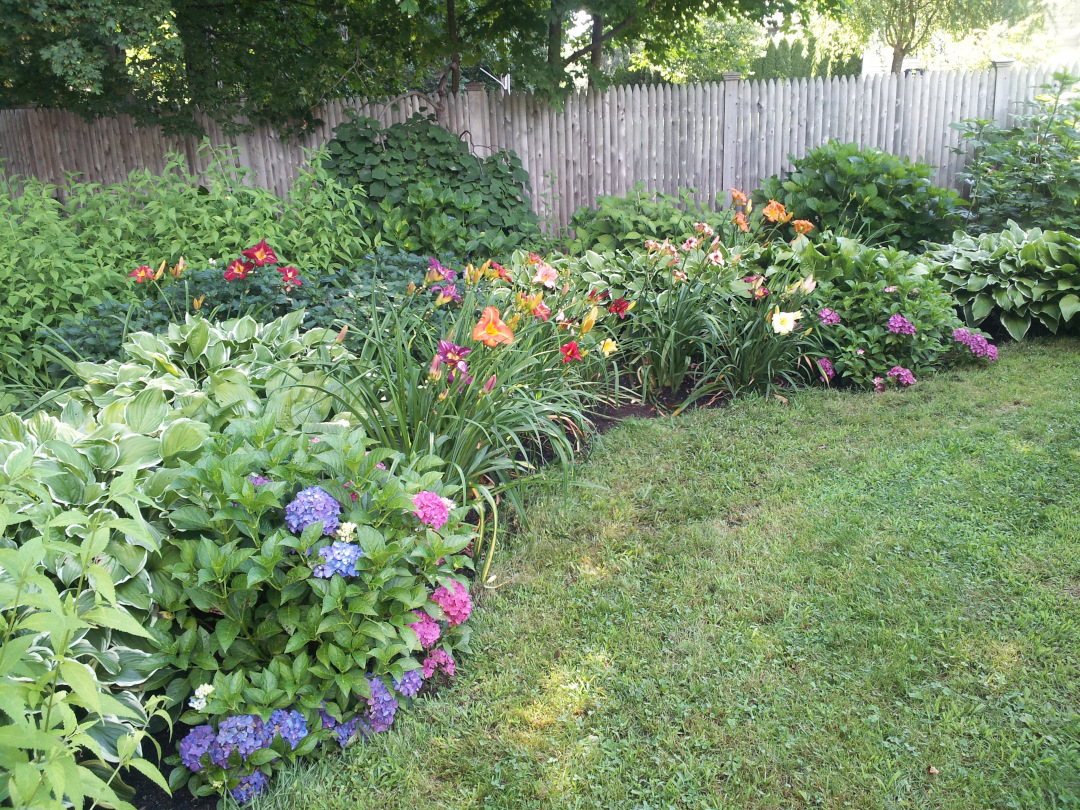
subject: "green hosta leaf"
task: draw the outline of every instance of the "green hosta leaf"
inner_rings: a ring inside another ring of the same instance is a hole
[[[983,293],[979,293],[972,302],[971,309],[973,325],[977,325],[983,321],[990,313],[993,309],[994,305],[994,300],[989,294]]]
[[[1031,318],[1028,316],[1021,316],[1007,312],[1003,312],[1000,316],[1000,320],[1014,340],[1021,341],[1031,326]]]
[[[1073,316],[1080,310],[1080,297],[1074,294],[1070,294],[1061,298],[1058,303],[1060,310],[1062,319],[1066,322],[1070,321]]]
[[[161,452],[166,461],[178,456],[183,456],[200,448],[209,435],[209,425],[186,418],[182,418],[172,422],[166,427],[161,437]]]
[[[147,388],[141,392],[131,401],[127,403],[124,413],[125,422],[133,432],[147,435],[155,432],[160,428],[168,413],[169,407],[162,391],[157,388]]]

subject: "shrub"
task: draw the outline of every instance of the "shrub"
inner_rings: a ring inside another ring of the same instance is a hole
[[[938,241],[947,237],[959,223],[959,206],[963,203],[954,191],[934,186],[931,179],[932,167],[895,156],[876,148],[861,149],[857,144],[831,141],[799,159],[789,156],[795,168],[786,180],[774,176],[763,181],[762,186],[753,196],[759,206],[772,199],[783,203],[795,218],[809,220],[821,231],[831,231],[858,238],[868,244],[888,242],[908,251],[918,250],[923,240]]]
[[[963,131],[964,150],[974,149],[973,156],[960,176],[971,189],[971,229],[981,232],[1003,230],[1011,220],[1026,228],[1037,226],[1080,233],[1080,97],[1069,98],[1080,79],[1063,72],[1053,73],[1053,83],[1042,87],[1045,92],[1029,105],[1027,113],[1013,116],[1011,128],[1001,128],[989,120],[967,120],[956,126]]]
[[[581,207],[572,216],[569,226],[576,236],[567,242],[567,251],[578,256],[589,250],[603,252],[640,248],[645,239],[661,240],[666,239],[678,244],[695,235],[695,222],[707,222],[715,229],[722,229],[730,223],[730,215],[715,212],[703,207],[695,201],[690,191],[681,190],[678,197],[644,191],[644,184],[639,182],[633,191],[624,196],[602,196],[597,198],[597,208]]]
[[[501,151],[483,160],[471,154],[466,143],[456,135],[419,115],[382,130],[374,119],[358,118],[337,126],[324,166],[344,185],[362,190],[372,203],[366,224],[383,241],[408,251],[453,255],[461,259],[479,253],[486,255],[505,253],[529,237],[539,236],[537,218],[531,209],[528,193],[528,175],[515,153]]]
[[[1074,318],[1080,309],[1080,238],[1061,231],[1025,230],[1011,221],[1003,232],[970,236],[958,230],[951,245],[942,246],[932,254],[934,259],[944,265],[942,280],[946,288],[952,291],[968,325],[977,327],[993,315],[1015,340],[1023,339],[1035,320],[1055,334],[1061,329],[1075,329],[1080,320]]]
[[[996,349],[987,352],[970,345],[970,333],[956,332],[962,325],[955,313],[955,302],[936,277],[928,261],[896,249],[867,246],[848,238],[827,236],[818,246],[806,242],[796,254],[798,260],[818,281],[813,300],[815,316],[810,323],[821,333],[823,354],[837,375],[837,382],[846,381],[862,387],[881,387],[891,380],[906,386],[935,368],[960,357],[996,358]]]
[[[160,177],[143,170],[132,173],[126,182],[109,186],[73,182],[64,187],[64,202],[57,200],[57,188],[29,179],[20,194],[12,182],[0,179],[0,281],[7,293],[0,317],[5,343],[0,349],[0,383],[11,386],[49,383],[43,371],[52,357],[36,336],[42,327],[54,327],[111,296],[124,303],[140,300],[126,274],[141,265],[176,264],[182,255],[193,268],[240,253],[249,234],[259,234],[310,274],[322,273],[334,267],[358,264],[371,248],[361,218],[366,202],[360,190],[340,187],[317,160],[301,174],[285,198],[243,183],[244,174],[228,163],[228,153],[216,152],[206,175],[205,185],[187,172],[184,157],[171,155],[165,171]]]
[[[156,627],[161,662],[175,674],[167,692],[172,701],[187,708],[179,720],[192,728],[181,741],[170,781],[174,789],[186,783],[196,795],[209,795],[226,786],[239,801],[260,793],[274,767],[312,752],[320,742],[344,745],[388,729],[401,700],[408,702],[437,669],[453,675],[453,654],[467,650],[468,585],[455,571],[472,564],[462,553],[473,537],[461,521],[464,511],[440,498],[440,460],[429,457],[410,465],[388,450],[372,449],[362,430],[327,424],[302,430],[277,430],[273,411],[233,421],[227,434],[214,436],[197,463],[180,473],[159,497],[171,529],[160,565],[174,586],[158,596],[170,619]]]

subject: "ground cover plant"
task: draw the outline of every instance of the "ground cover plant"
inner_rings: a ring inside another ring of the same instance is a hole
[[[1064,72],[1055,72],[1052,83],[1041,88],[1043,92],[1010,117],[1011,127],[1003,128],[992,121],[979,119],[965,121],[956,126],[963,132],[964,150],[975,149],[961,176],[970,189],[969,225],[974,232],[1001,231],[1013,220],[1024,228],[1038,227],[1080,233],[1080,99],[1074,94],[1080,78]]]
[[[765,179],[753,196],[754,202],[762,206],[769,200],[779,201],[797,218],[811,221],[819,231],[833,231],[871,244],[888,243],[909,251],[918,251],[923,240],[938,241],[946,239],[959,224],[962,201],[955,191],[935,186],[931,180],[933,167],[898,157],[877,148],[861,148],[855,143],[831,142],[811,150],[802,158],[789,157],[793,164],[793,171],[784,178],[777,176]]]
[[[941,246],[933,252],[933,259],[943,266],[942,282],[955,297],[969,326],[977,326],[989,320],[1002,325],[1015,340],[1022,340],[1036,322],[1051,333],[1074,330],[1080,320],[1075,318],[1080,309],[1080,237],[1061,231],[1044,231],[1036,227],[1026,231],[1013,221],[1004,231],[973,236],[957,231],[951,244]]]
[[[917,389],[862,395],[823,389],[784,403],[750,399],[668,420],[629,421],[605,436],[570,493],[538,493],[530,508],[536,520],[495,568],[506,587],[487,595],[471,639],[475,654],[455,685],[402,720],[384,745],[352,747],[340,760],[288,772],[256,808],[503,807],[875,807],[948,808],[1072,807],[1080,800],[1078,548],[1080,501],[1073,454],[1080,437],[1075,341],[1008,346],[993,367],[921,381]]]

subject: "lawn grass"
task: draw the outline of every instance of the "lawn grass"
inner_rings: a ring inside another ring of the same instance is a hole
[[[315,765],[284,774],[257,808],[903,808],[1077,807],[1080,795],[1080,343],[1061,341],[1006,347],[994,367],[943,373],[906,391],[881,394],[817,391],[795,394],[789,403],[750,401],[664,420],[627,422],[608,434],[576,474],[583,486],[536,495],[531,522],[495,565],[501,588],[484,595],[474,616],[473,655],[462,660],[453,686],[401,713],[393,731]]]

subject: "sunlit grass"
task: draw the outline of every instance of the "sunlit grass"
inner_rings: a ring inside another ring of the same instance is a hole
[[[504,587],[484,594],[475,615],[474,656],[460,662],[456,684],[401,714],[393,731],[314,766],[283,775],[261,808],[1028,808],[1080,806],[1080,345],[1061,341],[1006,348],[996,367],[944,373],[909,390],[878,395],[830,391],[800,393],[788,403],[743,400],[723,410],[694,412],[673,420],[629,421],[607,435],[576,473],[585,486],[535,495],[530,526],[493,569]]]

